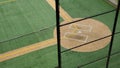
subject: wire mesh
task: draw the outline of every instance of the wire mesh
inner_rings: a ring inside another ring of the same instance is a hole
[[[107,55],[108,51],[107,53],[108,49],[108,45],[107,47],[101,50],[101,51],[100,53],[100,49],[98,52],[99,54],[96,53],[97,55],[96,59],[95,56],[93,53],[94,53],[96,52],[92,52],[92,54],[86,53],[90,55],[87,57],[91,57],[92,58],[87,59],[87,61],[84,60],[86,59],[84,58],[87,58],[85,55],[83,59],[83,55],[81,55],[85,53],[80,53],[78,56],[78,53],[74,54],[76,53],[71,51],[71,50],[76,48],[80,48],[79,47],[87,44],[94,43],[95,42],[106,38],[112,36],[112,38],[117,35],[119,35],[119,31],[117,32],[115,32],[114,33],[115,29],[112,30],[114,31],[112,33],[112,34],[99,39],[97,39],[93,41],[86,43],[82,45],[76,46],[71,48],[65,49],[64,46],[60,46],[64,48],[60,48],[63,49],[61,53],[62,53],[62,61],[63,68],[69,68],[67,67],[71,68],[69,67],[74,68],[82,68],[80,67],[85,65],[85,63],[86,62],[87,65],[87,62],[88,61],[89,61],[92,59],[93,60],[95,60],[95,62],[103,59],[107,58],[107,61],[108,62],[109,62],[108,59],[110,59],[111,54],[110,51],[111,50],[109,47],[109,55]],[[104,23],[110,27],[108,28],[111,28],[111,31],[113,27],[114,28],[115,28],[116,28],[117,27],[112,25],[116,23],[117,22],[113,23],[115,14],[114,12],[116,9],[113,10],[104,12],[97,15],[89,16],[85,18],[81,19],[66,23],[67,24],[63,24],[59,26],[56,27],[68,26],[67,25],[75,23],[79,21],[85,20],[91,18],[92,18],[96,19],[98,15],[99,17],[98,18],[100,18],[100,16],[105,19],[105,18],[107,15],[107,12],[109,17],[108,18],[110,19],[110,16],[109,15],[112,15],[111,18],[113,20],[109,21],[109,22],[109,25],[108,24],[104,22]],[[72,0],[71,1],[72,5],[71,3],[70,6],[66,6],[66,3],[67,5],[68,1],[66,1],[62,3],[62,1],[59,2],[63,5],[64,8],[64,5],[69,8],[65,10],[69,10],[68,13],[72,12],[73,11],[68,9],[71,9],[73,7],[74,3]],[[116,53],[119,54],[119,48],[117,52],[114,52],[113,50],[112,55],[116,55]],[[106,64],[106,67],[107,68],[108,68],[109,65]],[[119,13],[119,9],[118,11],[119,7],[117,10]],[[113,44],[110,44],[110,48],[111,46]],[[102,56],[106,56],[102,58],[101,59]],[[120,29],[117,29],[115,30],[117,31],[118,30]],[[102,18],[100,20],[103,21]],[[105,61],[106,61],[105,59],[104,64],[105,63],[106,63]],[[89,62],[88,63],[88,64],[90,63],[92,62]],[[60,9],[59,9],[60,11],[62,10]],[[108,19],[106,17],[106,19],[106,20]],[[111,26],[110,23],[110,21],[111,22]],[[112,39],[111,43],[113,41]],[[94,59],[93,57],[91,56],[94,56]],[[61,59],[61,58],[57,58],[60,59]],[[74,59],[69,59],[72,58]],[[105,16],[105,17],[103,17],[103,16]],[[95,16],[96,18],[94,18]],[[106,21],[107,23],[108,21]],[[99,26],[98,28],[100,28]],[[104,52],[104,54],[102,53]],[[69,64],[68,62],[69,60]],[[59,16],[59,13],[58,14]],[[102,16],[101,15],[104,15]],[[70,65],[71,64],[73,65]],[[102,51],[103,50],[103,52]]]

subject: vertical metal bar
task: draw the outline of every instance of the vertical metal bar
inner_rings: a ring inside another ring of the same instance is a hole
[[[60,14],[59,7],[59,0],[55,0],[56,8],[56,25],[57,29],[56,27],[57,33],[57,44],[58,56],[58,67],[56,68],[62,68],[61,63],[61,46],[60,33],[60,17],[59,12]]]
[[[106,68],[109,68],[109,66],[111,54],[113,44],[115,33],[116,28],[118,19],[119,12],[120,6],[120,0],[118,2],[118,4],[115,17],[114,22],[112,34],[111,40],[109,48],[108,56],[107,57]]]

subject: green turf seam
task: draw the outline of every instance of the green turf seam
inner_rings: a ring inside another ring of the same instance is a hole
[[[0,43],[2,43],[10,41],[23,37],[31,34],[38,33],[38,32],[46,30],[55,26],[56,25],[51,25],[53,26],[46,27],[37,31],[36,31],[26,34],[19,36],[6,40],[0,41]]]

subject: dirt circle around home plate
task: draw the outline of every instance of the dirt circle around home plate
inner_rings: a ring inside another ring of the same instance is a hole
[[[103,24],[104,23],[94,19],[87,19],[82,21],[81,21],[71,24],[60,27],[61,33],[60,31],[61,35],[61,46],[67,49],[68,49],[81,45],[80,47],[73,49],[72,50],[72,51],[83,52],[91,52],[99,50],[106,47],[110,42],[111,38],[112,37],[109,37],[102,39],[101,40],[90,43],[89,43],[89,42],[102,38],[106,36],[111,35],[111,31],[107,25]],[[54,36],[56,39],[56,27],[54,30]],[[62,23],[61,21],[61,25],[69,22],[67,21],[63,21]],[[73,21],[77,20],[80,19],[82,18],[77,18],[72,20]],[[83,45],[81,44],[85,44],[87,45]],[[86,44],[87,43],[88,43],[90,44]]]

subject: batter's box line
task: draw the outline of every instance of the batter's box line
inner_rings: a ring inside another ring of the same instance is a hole
[[[77,24],[79,27],[82,27],[80,26],[84,27],[88,27],[88,30],[81,30],[83,29],[79,30],[78,28],[78,32],[84,31],[88,32],[92,32],[93,27],[90,25]],[[69,29],[76,29],[71,27],[74,25],[74,24],[71,24],[69,27]],[[76,25],[76,24],[75,24],[75,25]]]
[[[67,32],[64,34],[64,38],[67,39],[76,41],[80,42],[84,42],[84,43],[88,41],[88,35],[85,35],[80,33],[76,34],[76,33]],[[72,34],[85,37],[85,39],[83,40],[79,40],[74,38],[70,38],[66,36],[69,34]],[[81,35],[78,35],[79,34]]]

